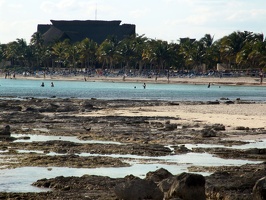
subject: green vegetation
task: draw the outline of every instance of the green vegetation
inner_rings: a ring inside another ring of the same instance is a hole
[[[140,75],[143,70],[151,70],[157,73],[173,70],[192,70],[199,73],[203,64],[206,66],[206,70],[216,70],[217,63],[222,63],[226,64],[235,70],[241,70],[265,68],[266,60],[266,40],[264,40],[263,34],[258,34],[250,32],[242,32],[236,31],[216,41],[211,35],[207,34],[199,40],[184,38],[176,42],[168,43],[167,41],[150,39],[142,35],[134,35],[119,41],[114,37],[109,37],[99,45],[91,39],[87,38],[77,43],[72,43],[68,40],[56,42],[48,45],[44,45],[42,35],[37,32],[32,35],[30,44],[27,44],[25,40],[21,39],[5,44],[0,44],[0,61],[10,61],[11,65],[7,69],[18,69],[32,71],[37,69],[42,70],[48,70],[62,68],[66,68],[72,70],[83,68],[90,70],[97,68],[107,69],[109,71],[119,70],[125,73],[132,72],[136,75]]]

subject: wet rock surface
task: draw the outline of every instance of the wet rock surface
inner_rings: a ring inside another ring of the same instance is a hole
[[[107,167],[122,167],[129,166],[128,162],[119,157],[115,158],[101,155],[121,154],[128,154],[142,156],[163,156],[177,154],[185,154],[189,152],[207,152],[219,157],[226,158],[248,159],[266,161],[266,148],[255,148],[242,150],[227,148],[198,148],[188,149],[181,144],[219,144],[228,146],[244,144],[248,142],[225,139],[232,134],[247,135],[266,134],[265,129],[254,129],[238,127],[234,130],[227,130],[223,124],[206,124],[200,121],[189,123],[182,122],[179,116],[171,117],[159,116],[155,114],[147,116],[119,116],[113,111],[135,107],[139,108],[136,112],[141,113],[148,106],[177,106],[185,103],[190,105],[197,104],[205,104],[201,102],[180,102],[116,100],[101,100],[93,99],[89,100],[73,99],[38,99],[31,98],[22,100],[8,99],[0,99],[0,122],[3,130],[8,124],[10,128],[10,137],[15,134],[26,141],[19,142],[3,139],[0,143],[1,156],[3,156],[1,163],[2,168],[12,168],[30,166],[53,167],[69,167],[84,168]],[[81,177],[69,177],[65,176],[39,180],[32,184],[38,187],[50,188],[52,191],[40,193],[0,193],[0,199],[119,199],[115,191],[115,187],[129,181],[131,177],[119,178],[115,179],[108,177],[85,175]],[[206,181],[205,190],[207,199],[252,199],[252,190],[258,180],[265,176],[265,163],[256,165],[246,165],[238,167],[205,167],[195,166],[190,169],[193,173],[200,171],[213,172],[211,176],[205,177]],[[31,135],[64,136],[74,136],[85,142],[93,140],[118,142],[118,144],[104,143],[77,143],[60,140],[33,142],[27,141]],[[177,174],[172,175],[161,169],[160,173],[147,173],[146,182],[133,177],[136,183],[152,185],[158,185],[161,181]],[[108,115],[93,114],[98,111],[108,111]],[[80,156],[81,152],[95,155],[93,156]],[[174,198],[183,199],[179,196]]]

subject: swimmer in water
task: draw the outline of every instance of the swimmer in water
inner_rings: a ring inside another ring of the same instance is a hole
[[[146,89],[146,83],[144,83],[143,86],[144,89]]]

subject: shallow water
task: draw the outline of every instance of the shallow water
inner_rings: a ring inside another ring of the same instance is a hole
[[[44,191],[43,189],[31,186],[32,183],[40,179],[45,178],[53,178],[59,176],[75,176],[80,177],[86,174],[92,175],[107,176],[114,178],[124,177],[130,174],[133,174],[142,178],[146,175],[146,173],[150,171],[154,171],[162,167],[166,169],[175,174],[178,174],[187,170],[185,166],[170,165],[162,164],[135,164],[130,167],[112,168],[101,168],[83,169],[77,168],[55,167],[50,168],[38,167],[27,167],[12,169],[8,169],[0,170],[0,192],[40,192]]]
[[[114,178],[121,178],[127,175],[132,174],[139,177],[144,178],[149,171],[154,171],[160,168],[165,168],[173,174],[178,174],[184,172],[188,172],[188,167],[196,165],[197,166],[238,166],[249,163],[262,163],[259,161],[254,161],[234,159],[225,159],[214,156],[208,153],[191,153],[176,155],[161,156],[157,157],[149,156],[127,155],[113,154],[107,155],[84,153],[80,153],[79,156],[105,156],[109,157],[120,158],[126,162],[130,163],[132,166],[128,167],[114,168],[104,168],[106,167],[89,169],[57,167],[46,168],[44,167],[27,167],[12,169],[6,169],[0,170],[0,192],[40,192],[45,190],[31,186],[32,183],[43,178],[53,178],[57,176],[81,176],[85,174],[107,176]],[[72,136],[55,136],[33,135],[26,135],[30,137],[30,140],[19,140],[15,142],[26,142],[56,140],[62,140],[83,143],[114,143],[107,141],[82,141]],[[237,146],[227,147],[225,148],[251,148],[266,144],[266,138],[265,140],[253,141],[254,143]],[[225,147],[222,145],[217,145],[195,144],[197,145],[186,144],[185,146],[189,148],[198,148],[202,147],[206,148],[219,147]],[[35,153],[42,154],[42,151],[26,150],[18,150],[18,153]],[[46,154],[51,156],[56,155],[60,155],[53,152]],[[210,174],[202,171],[201,175],[208,175]],[[122,145],[122,143],[115,143],[113,144]],[[8,151],[2,151],[1,154]],[[23,136],[19,134],[17,137]]]
[[[241,149],[258,148],[265,148],[266,146],[266,139],[262,139],[258,140],[242,140],[240,141],[248,142],[250,142],[249,143],[241,145],[237,145],[227,146],[221,145],[205,144],[185,144],[185,147],[189,148],[187,149],[198,148],[224,148]]]
[[[262,101],[266,101],[266,92],[265,87],[251,86],[213,86],[209,88],[205,85],[174,84],[159,84],[149,83],[144,90],[141,83],[132,83],[94,82],[68,81],[53,81],[55,86],[56,87],[50,87],[50,81],[44,81],[46,87],[40,87],[42,80],[24,80],[0,79],[0,93],[2,97],[12,96],[13,97],[24,97],[47,98],[53,97],[64,98],[69,98],[73,97],[78,98],[120,99],[148,99],[155,100],[196,101],[211,101],[218,100],[223,97],[233,100],[240,98],[243,100]]]
[[[108,141],[90,140],[79,140],[77,137],[73,136],[59,136],[43,135],[25,134],[12,134],[11,136],[16,138],[25,137],[30,137],[30,139],[18,139],[13,142],[41,142],[57,140],[66,141],[77,143],[90,143],[107,144],[114,144],[121,145],[121,143],[120,142]]]
[[[202,154],[194,153],[190,153],[188,154],[171,156],[159,157],[149,157],[126,155],[123,156],[119,155],[108,155],[114,157],[131,158],[135,158],[135,160],[129,162],[133,165],[129,167],[111,168],[104,168],[106,167],[89,169],[87,168],[77,168],[55,167],[48,168],[40,167],[25,167],[21,168],[9,169],[0,170],[0,192],[40,192],[44,191],[43,189],[31,186],[32,183],[40,179],[45,178],[53,178],[59,176],[81,176],[87,174],[91,175],[108,176],[112,178],[122,178],[130,174],[132,174],[141,178],[144,178],[146,174],[151,171],[154,171],[160,168],[164,168],[173,174],[179,174],[183,172],[188,172],[188,167],[195,165],[204,166],[203,160],[205,160],[206,166],[237,165],[242,165],[248,163],[259,163],[261,162],[230,159],[224,159],[218,158],[206,153]],[[203,172],[199,174],[205,175],[209,175],[210,173]],[[144,164],[139,162],[144,159],[146,160]],[[84,154],[81,156],[89,156]],[[168,164],[163,163],[167,162]]]
[[[44,135],[24,134],[12,134],[12,136],[18,138],[27,136],[31,138],[29,139],[20,139],[13,141],[16,142],[40,142],[56,140],[66,141],[78,143],[89,143],[108,144],[112,144],[123,145],[123,143],[113,141],[109,141],[89,140],[79,140],[77,137],[73,136],[50,136]],[[216,148],[214,147],[223,148],[243,149],[254,148],[265,148],[266,146],[266,139],[258,139],[253,140],[241,140],[245,142],[249,142],[249,143],[241,145],[235,145],[229,146],[210,144],[184,144],[186,147],[190,149],[195,148]],[[171,146],[168,147],[171,148]]]

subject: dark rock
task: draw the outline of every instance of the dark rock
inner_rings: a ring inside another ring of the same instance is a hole
[[[206,129],[212,129],[216,131],[224,131],[225,130],[225,126],[222,124],[214,124],[212,125],[208,125],[203,127]]]
[[[184,146],[186,145],[180,145],[178,146],[174,146],[175,152],[176,153],[187,153],[192,151],[186,147]]]
[[[254,199],[253,197],[252,190],[257,181],[262,177],[264,177],[266,173],[265,164],[253,165],[247,164],[240,167],[226,167],[224,166],[218,169],[222,171],[215,172],[209,176],[206,177],[206,194],[209,199],[221,199],[236,200],[234,199],[243,200],[250,200]]]
[[[176,179],[176,176],[172,176],[172,177],[167,178],[161,181],[158,185],[159,189],[166,195],[169,190]]]
[[[261,148],[263,149],[257,148],[253,148],[245,150],[245,153],[248,154],[266,154],[266,148]]]
[[[180,105],[179,102],[169,102],[169,105]]]
[[[238,127],[237,125],[236,130],[249,130],[249,127],[239,126]]]
[[[8,125],[6,125],[2,131],[0,133],[0,138],[9,138],[11,135],[10,130],[10,126]]]
[[[26,107],[24,111],[27,112],[38,112],[39,110],[35,108],[31,107],[27,107],[27,109]]]
[[[172,124],[168,123],[170,124],[166,123],[164,126],[164,131],[172,131],[176,129],[177,128],[177,124]]]
[[[163,189],[165,192],[170,185],[170,187],[168,191],[163,194],[165,194],[164,196],[165,200],[167,200],[175,198],[180,198],[184,200],[196,200],[194,199],[201,200],[206,200],[205,189],[205,179],[202,175],[196,174],[186,173],[182,173],[182,174],[163,180],[164,181],[159,184],[160,189]]]
[[[165,121],[165,124],[170,124],[170,120],[166,120],[168,121]]]
[[[201,136],[204,137],[216,137],[216,132],[212,129],[208,128],[204,128],[206,129],[201,130]]]
[[[91,105],[91,101],[87,101],[89,100],[85,101],[82,103],[82,106],[86,109],[93,109],[94,107],[92,103]]]
[[[207,104],[210,105],[216,105],[221,103],[218,101],[208,101]]]
[[[226,101],[225,104],[234,104],[234,101],[228,100],[230,101]]]
[[[225,131],[225,126],[222,124],[215,124],[211,127],[216,131]]]
[[[258,180],[253,188],[253,200],[266,200],[266,176]]]
[[[171,174],[168,170],[161,168],[153,172],[149,172],[146,174],[146,178],[147,180],[151,180],[156,183],[157,183],[163,180],[164,179],[165,179],[169,178],[173,176],[173,174]]]
[[[125,182],[117,185],[114,189],[116,195],[119,200],[134,200],[145,199],[162,200],[163,198],[163,194],[154,182],[150,180],[144,180],[136,177]]]
[[[25,140],[29,140],[31,138],[28,136],[21,136],[23,137],[19,137],[16,139]]]

